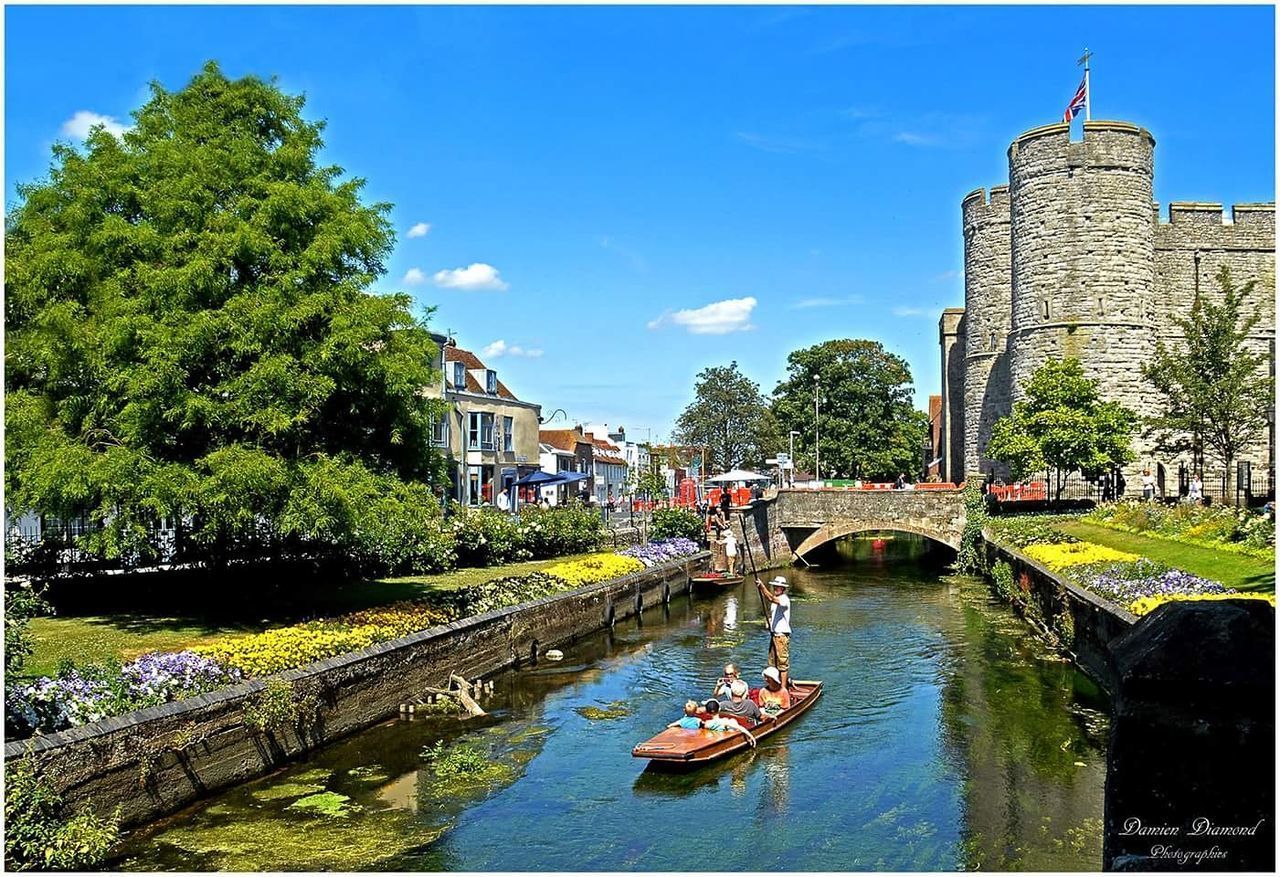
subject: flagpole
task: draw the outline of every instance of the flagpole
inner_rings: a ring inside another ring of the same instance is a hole
[[[1091,97],[1090,74],[1090,62],[1091,54],[1087,46],[1083,54],[1084,69],[1085,97],[1085,103],[1086,121],[1091,121]]]

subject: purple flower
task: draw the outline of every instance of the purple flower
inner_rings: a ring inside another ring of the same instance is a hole
[[[683,537],[674,537],[654,541],[622,550],[619,554],[640,560],[646,567],[650,567],[696,553],[700,550],[698,544],[691,540]]]

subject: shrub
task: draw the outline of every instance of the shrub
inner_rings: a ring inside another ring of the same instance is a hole
[[[1026,547],[1024,553],[1054,570],[1060,570],[1074,565],[1113,561],[1135,561],[1139,559],[1137,555],[1086,542],[1065,543],[1034,544]]]
[[[571,585],[563,579],[545,572],[535,572],[520,576],[505,577],[432,596],[435,604],[451,618],[467,617],[538,599],[570,589]]]
[[[988,520],[986,499],[977,483],[966,485],[963,493],[966,521],[961,537],[961,545],[957,556],[956,567],[960,572],[979,573],[985,569],[985,558],[983,548],[983,532]]]
[[[1173,594],[1145,597],[1139,599],[1130,604],[1129,609],[1133,614],[1141,616],[1149,613],[1159,606],[1172,601],[1212,601],[1233,599],[1267,600],[1271,606],[1275,607],[1275,596],[1271,594],[1243,593],[1216,593],[1214,594],[1197,594],[1193,595]]]
[[[578,560],[553,565],[544,570],[547,574],[559,577],[575,587],[604,581],[642,570],[645,566],[642,562],[632,557],[626,557],[610,553],[594,554]]]
[[[62,797],[48,788],[37,775],[32,759],[26,757],[5,765],[5,866],[7,870],[86,870],[96,867],[106,858],[119,837],[119,812],[109,818],[102,818],[86,809],[64,820]]]
[[[33,647],[29,631],[30,619],[42,613],[51,611],[51,607],[44,601],[41,591],[28,584],[23,584],[13,588],[6,588],[4,596],[4,667],[6,675],[20,673],[27,657],[32,653]]]
[[[495,508],[483,506],[473,508],[461,507],[450,521],[454,535],[459,566],[481,567],[501,564],[510,561],[527,560],[530,556],[529,552],[521,546],[519,527],[514,517]]]
[[[477,747],[465,744],[447,747],[442,740],[433,746],[424,748],[420,755],[429,760],[435,773],[442,776],[479,773],[484,771],[491,765],[487,755]]]
[[[993,567],[991,572],[993,587],[997,595],[1007,602],[1012,603],[1017,602],[1018,595],[1011,566],[1006,561],[998,561]]]
[[[995,518],[990,521],[990,528],[997,540],[1004,544],[1021,549],[1034,544],[1069,544],[1079,542],[1076,538],[1057,530],[1050,522],[1058,518],[1042,516],[1013,517]]]
[[[604,535],[604,524],[599,514],[591,509],[575,504],[546,509],[532,508],[521,511],[519,535],[522,546],[531,558],[540,559],[589,551],[598,547]]]
[[[651,536],[655,540],[680,537],[696,541],[700,540],[706,531],[703,519],[694,512],[679,508],[669,508],[667,509],[655,509],[652,514]]]
[[[265,688],[255,697],[245,703],[243,710],[245,724],[260,731],[265,732],[300,724],[306,724],[314,717],[319,704],[316,697],[308,695],[299,695],[288,682],[278,679],[267,680]]]

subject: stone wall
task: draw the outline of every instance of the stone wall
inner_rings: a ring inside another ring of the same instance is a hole
[[[895,530],[923,535],[958,550],[965,519],[962,489],[922,490],[780,490],[776,513],[790,547],[801,556],[822,544],[845,535],[872,530]]]
[[[73,811],[89,806],[101,814],[120,808],[123,826],[138,825],[174,811],[215,790],[253,779],[304,753],[398,714],[400,704],[420,697],[428,686],[445,686],[450,672],[471,679],[532,660],[547,649],[668,601],[673,594],[688,593],[689,575],[706,567],[707,553],[564,594],[470,618],[279,674],[301,699],[314,698],[318,708],[303,722],[261,733],[244,724],[244,707],[266,688],[262,679],[57,733],[5,744],[5,761],[31,754],[41,774]]]
[[[1018,137],[1009,149],[1009,187],[993,187],[989,202],[979,189],[962,201],[965,260],[966,300],[962,318],[966,362],[963,389],[946,381],[951,352],[943,343],[944,394],[949,412],[959,400],[964,434],[964,465],[949,480],[992,470],[983,453],[992,425],[1020,397],[1027,378],[1050,356],[1079,358],[1087,375],[1098,380],[1104,398],[1118,400],[1145,416],[1155,413],[1160,403],[1140,379],[1140,366],[1151,358],[1157,340],[1175,340],[1174,315],[1186,314],[1196,292],[1217,295],[1216,270],[1229,265],[1237,282],[1258,281],[1251,301],[1262,317],[1251,338],[1255,349],[1274,357],[1275,309],[1275,204],[1235,204],[1230,224],[1223,221],[1220,203],[1178,202],[1170,205],[1168,222],[1162,222],[1153,203],[1154,138],[1145,130],[1126,122],[1084,122],[1082,141],[1070,141],[1070,125],[1059,123],[1034,129]],[[1138,435],[1133,442],[1137,458],[1126,471],[1132,484],[1145,466],[1166,465],[1170,491],[1175,489],[1178,459],[1156,453],[1151,439]],[[1243,456],[1263,465],[1268,461],[1268,441],[1264,437]],[[958,320],[949,309],[943,319]]]
[[[961,476],[949,480],[956,482],[979,473],[1007,477],[1007,467],[989,459],[981,452],[986,448],[994,421],[1009,413],[1011,398],[1009,358],[1007,347],[1012,308],[1010,206],[1008,185],[992,187],[989,202],[980,188],[962,201],[965,272],[963,421],[964,431],[964,462]]]

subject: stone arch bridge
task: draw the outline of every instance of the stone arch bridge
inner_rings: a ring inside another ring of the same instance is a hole
[[[781,490],[775,500],[759,504],[749,515],[755,525],[749,539],[766,559],[776,564],[800,557],[833,540],[856,533],[881,530],[915,533],[959,551],[965,520],[963,493],[958,489],[871,490]]]

